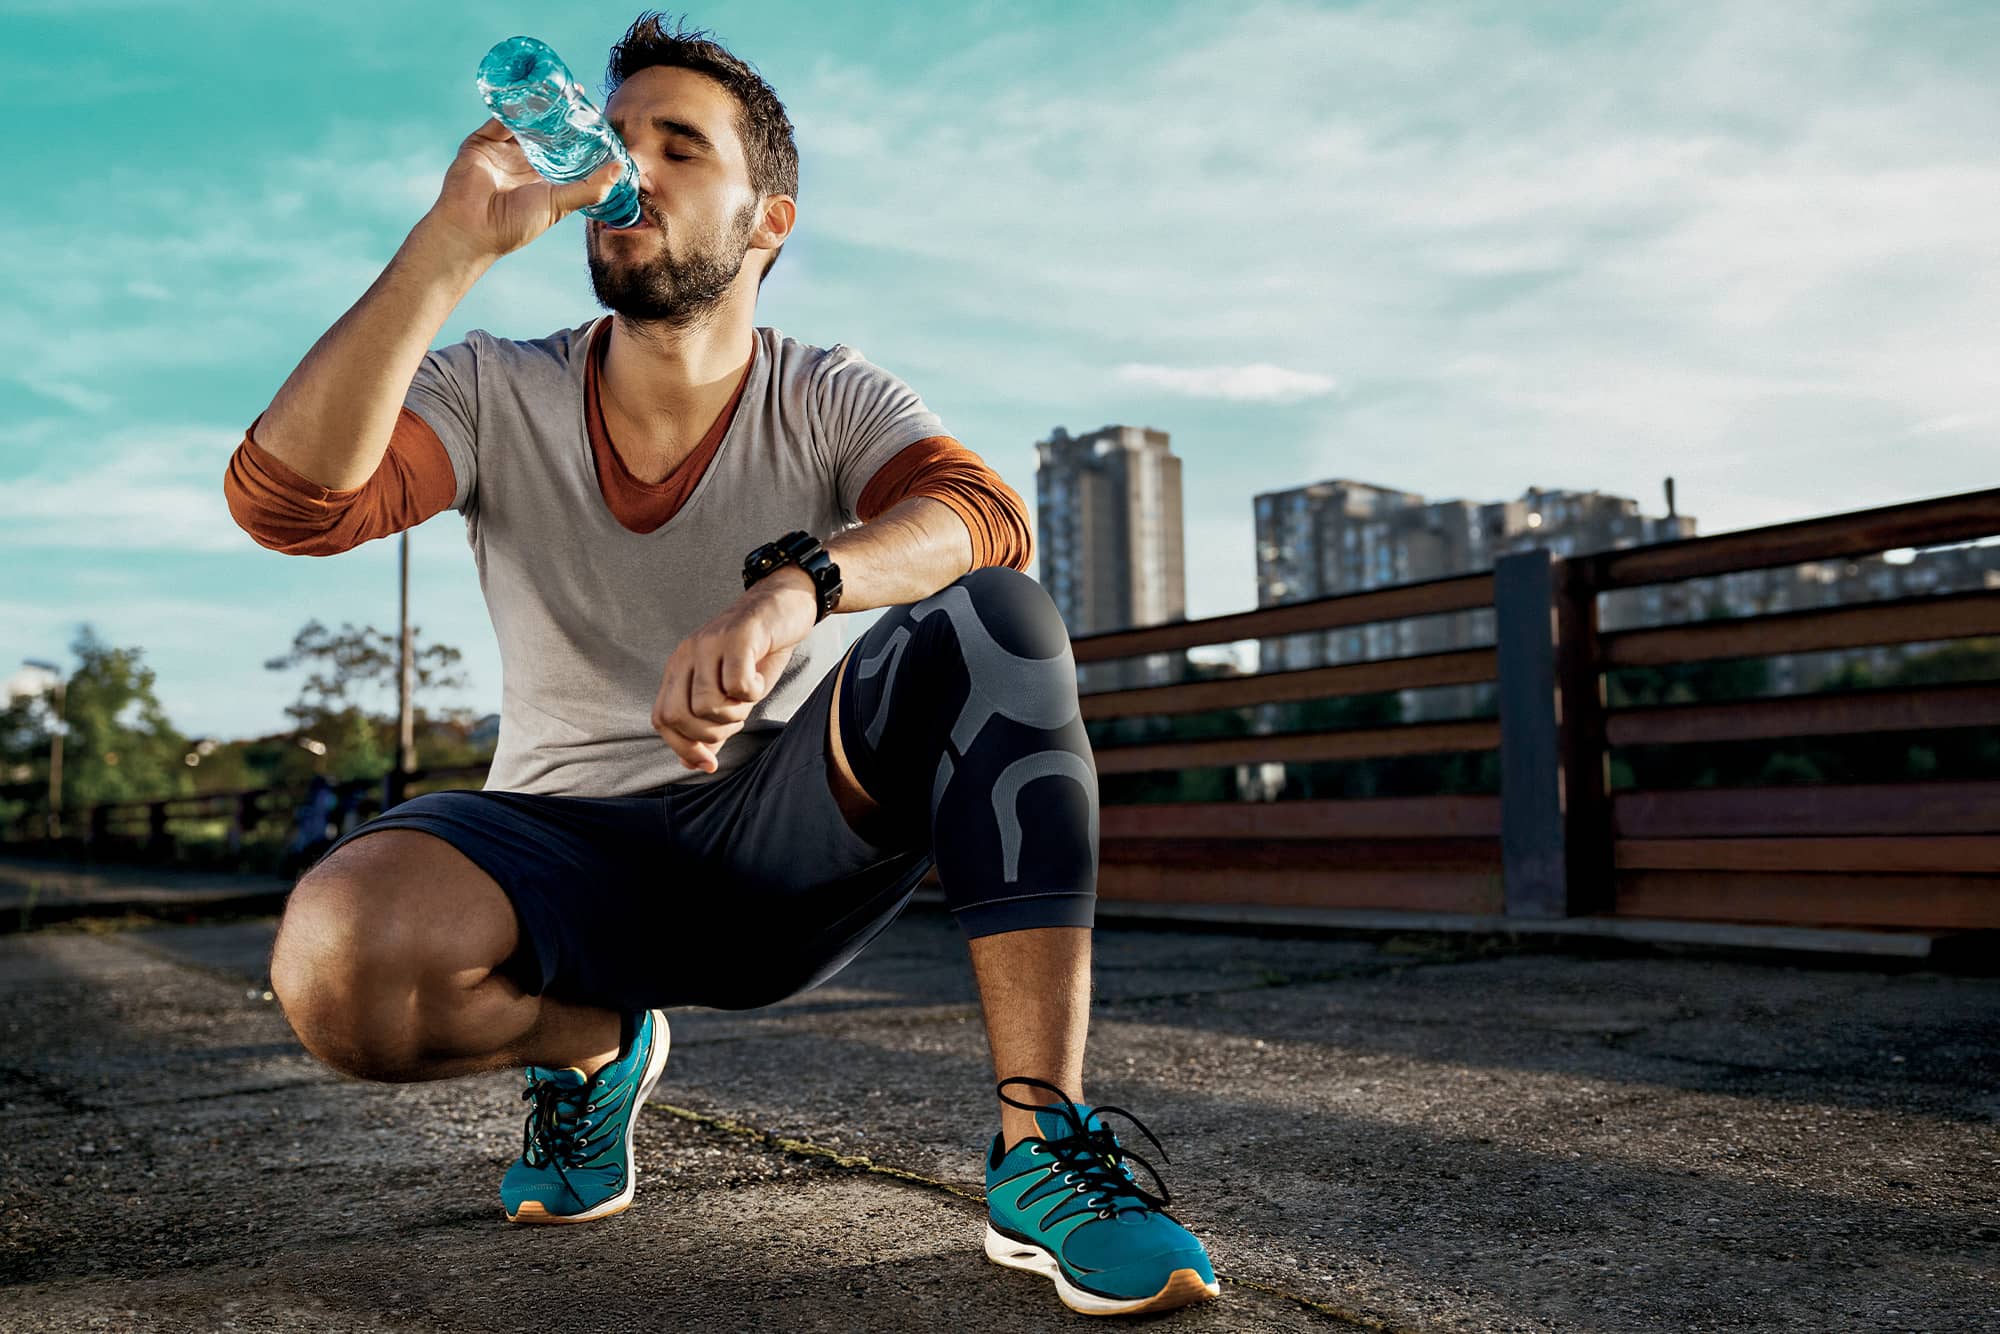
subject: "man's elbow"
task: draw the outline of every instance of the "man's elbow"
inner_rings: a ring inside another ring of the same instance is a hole
[[[224,504],[236,525],[262,548],[289,555],[327,556],[350,549],[357,541],[344,512],[317,507],[308,510],[266,486],[260,487],[245,479],[243,452],[240,446],[226,467],[223,479]]]

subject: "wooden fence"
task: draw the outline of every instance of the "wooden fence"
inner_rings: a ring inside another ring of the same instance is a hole
[[[1074,639],[1079,666],[1216,644],[1493,608],[1496,646],[1084,695],[1084,719],[1167,716],[1413,688],[1493,683],[1500,718],[1094,747],[1099,775],[1228,765],[1498,751],[1500,795],[1105,805],[1100,814],[1100,895],[1108,902],[1242,909],[1436,915],[1515,923],[1661,921],[1946,931],[2000,928],[2000,782],[1979,781],[1611,792],[1612,748],[2000,725],[2000,682],[1861,690],[1626,709],[1608,707],[1607,670],[2000,634],[2000,588],[1610,633],[1599,629],[1601,594],[1741,571],[1975,540],[2000,533],[2000,489],[1754,530],[1565,559],[1542,550],[1503,558],[1492,572]]]
[[[223,849],[234,854],[260,834],[289,836],[296,825],[296,808],[304,794],[299,790],[269,788],[94,805],[85,811],[82,850],[90,857],[175,861],[195,831],[223,825]],[[344,829],[364,821],[418,792],[482,782],[489,768],[483,764],[389,774],[381,780],[352,780],[334,785],[333,823]]]

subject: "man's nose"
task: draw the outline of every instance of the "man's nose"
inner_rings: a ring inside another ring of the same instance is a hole
[[[638,179],[637,186],[641,202],[650,213],[655,196],[655,186],[657,182],[657,174],[655,168],[644,159],[634,155],[633,161],[638,170]]]

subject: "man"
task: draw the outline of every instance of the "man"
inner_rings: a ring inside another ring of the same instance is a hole
[[[463,343],[426,351],[452,310],[490,264],[611,191],[619,164],[568,186],[544,182],[497,119],[468,135],[429,210],[369,292],[313,348],[239,446],[224,483],[235,518],[266,547],[329,555],[451,508],[463,514],[503,659],[502,727],[487,789],[420,795],[338,841],[292,892],[272,956],[272,981],[300,1041],[329,1065],[361,1077],[403,1081],[526,1067],[524,1154],[501,1183],[509,1220],[580,1223],[620,1211],[633,1200],[632,1127],[669,1051],[665,1006],[764,1006],[824,981],[893,920],[933,862],[970,946],[1000,1093],[1000,1130],[988,1146],[989,1258],[1050,1276],[1069,1306],[1098,1313],[1156,1312],[1218,1292],[1205,1251],[1131,1175],[1132,1155],[1080,1096],[1097,849],[1097,787],[1064,624],[1027,568],[1030,542],[1022,502],[897,379],[846,347],[812,348],[752,322],[757,290],[796,222],[797,156],[784,107],[756,73],[713,42],[643,16],[612,51],[605,109],[638,166],[643,226],[585,226],[592,286],[611,316],[528,343],[473,331]],[[839,643],[829,613],[889,608],[829,673]]]

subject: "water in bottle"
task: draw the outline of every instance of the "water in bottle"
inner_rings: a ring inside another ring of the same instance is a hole
[[[621,161],[623,170],[606,199],[579,211],[608,226],[623,228],[637,224],[642,218],[637,186],[639,173],[623,143],[556,53],[546,44],[532,37],[516,36],[495,44],[480,63],[476,80],[479,92],[495,116],[509,127],[534,170],[553,183],[567,183],[586,178],[612,156]]]

